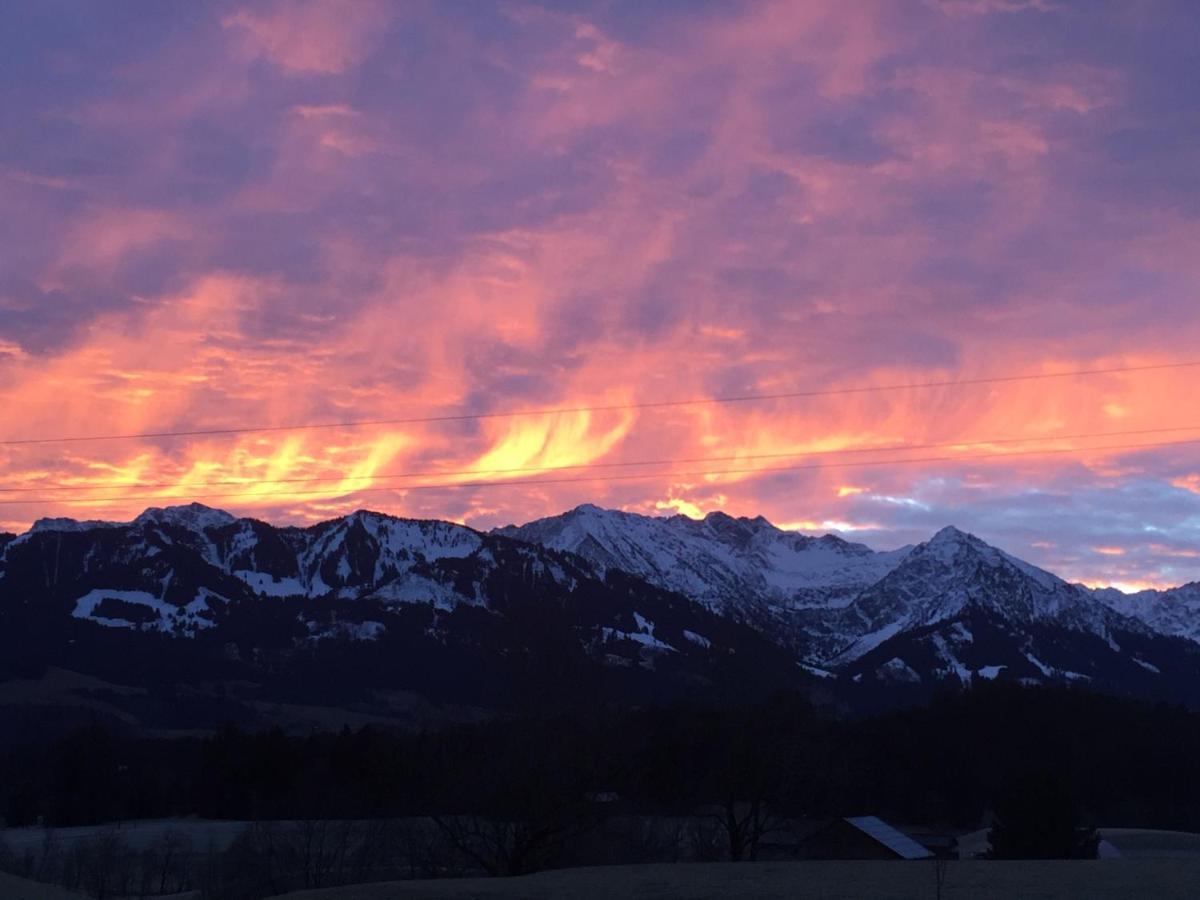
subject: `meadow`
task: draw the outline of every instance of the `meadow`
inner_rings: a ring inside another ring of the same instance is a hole
[[[934,862],[811,861],[775,863],[709,863],[598,867],[543,872],[515,878],[430,880],[351,886],[286,894],[287,900],[399,900],[406,897],[427,900],[518,900],[548,900],[567,897],[583,900],[611,900],[618,897],[645,900],[704,900],[708,898],[750,897],[777,900],[808,898],[812,900],[935,900],[939,897]],[[1195,898],[1200,880],[1200,860],[1164,859],[1101,861],[950,861],[945,868],[941,900],[1055,900],[1085,897],[1091,900],[1125,900],[1150,896],[1162,900]]]

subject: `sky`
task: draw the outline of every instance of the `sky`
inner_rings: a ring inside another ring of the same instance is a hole
[[[784,2],[203,2],[41,0],[4,6],[0,66],[0,530],[23,531],[38,517],[130,518],[144,508],[194,500],[279,523],[317,522],[361,507],[488,527],[557,513],[585,501],[647,514],[761,514],[783,528],[840,534],[882,549],[912,543],[951,523],[1069,579],[1134,588],[1200,580],[1200,442],[1199,369],[1200,312],[1200,17],[1194,3],[1031,0]],[[26,440],[267,427],[275,430],[41,443]],[[663,402],[800,393],[799,397],[660,406]],[[1104,374],[986,381],[1102,369]],[[367,420],[392,424],[292,429]]]

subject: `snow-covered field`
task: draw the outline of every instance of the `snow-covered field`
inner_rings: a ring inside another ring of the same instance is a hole
[[[52,829],[33,827],[0,829],[0,840],[10,853],[23,854],[27,849],[39,854],[49,839],[62,849],[82,840],[91,840],[102,834],[111,833],[118,835],[124,843],[136,850],[144,849],[173,831],[189,839],[194,850],[201,852],[211,847],[218,851],[226,849],[233,840],[246,829],[249,823],[244,821],[213,821],[193,819],[155,819],[120,823]]]
[[[0,872],[0,896],[8,900],[84,900],[86,895],[72,892],[50,885],[43,884]]]
[[[421,897],[430,900],[509,898],[537,900],[566,897],[594,900],[628,897],[663,900],[740,897],[777,899],[808,898],[827,900],[907,900],[936,897],[934,865],[929,862],[812,862],[788,863],[705,863],[608,867],[550,871],[525,877],[398,882],[298,892],[286,896],[291,900],[386,900]],[[1125,860],[1105,861],[966,861],[948,863],[943,896],[976,900],[1010,900],[1014,898],[1116,900],[1149,896],[1158,900],[1191,900],[1200,881],[1200,860]]]

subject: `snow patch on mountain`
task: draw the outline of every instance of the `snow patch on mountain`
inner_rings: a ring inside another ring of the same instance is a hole
[[[377,640],[381,633],[355,612],[332,624],[315,611],[334,601],[429,606],[436,618],[463,605],[503,611],[549,589],[563,602],[584,582],[590,591],[615,587],[614,603],[660,587],[761,632],[788,649],[793,662],[815,676],[900,682],[983,678],[1064,677],[1067,671],[1105,678],[1123,665],[1121,677],[1176,676],[1179,650],[1163,645],[1155,633],[1200,640],[1200,585],[1128,595],[1073,585],[955,528],[944,528],[924,543],[883,554],[831,535],[811,537],[778,529],[766,520],[713,513],[702,519],[649,517],[585,505],[558,516],[485,534],[450,522],[400,519],[365,510],[309,527],[278,528],[195,504],[147,511],[126,525],[54,520],[3,546],[0,585],[13,559],[22,558],[24,590],[62,590],[75,599],[69,614],[111,628],[150,630],[185,636],[213,626],[215,605],[263,602],[263,596],[297,603],[295,618],[308,627],[311,639]],[[665,653],[686,655],[727,641],[718,627],[700,622],[700,634],[640,600],[616,618],[607,614],[581,631],[586,645],[615,665],[651,665]],[[124,529],[115,541],[109,529]]]
[[[237,518],[222,510],[211,508],[199,503],[192,503],[187,505],[173,506],[164,508],[152,507],[147,509],[132,522],[137,525],[153,524],[170,525],[195,531],[204,531],[211,528],[219,528],[237,522]]]
[[[898,658],[892,658],[877,669],[877,673],[882,677],[908,683],[918,683],[922,680],[920,675],[904,661]]]
[[[215,623],[208,615],[213,600],[225,601],[203,587],[194,600],[183,606],[174,605],[146,591],[98,589],[90,591],[76,600],[71,615],[75,618],[88,620],[107,627],[153,630],[166,633],[191,632],[212,627]],[[119,610],[145,610],[145,614],[132,618],[116,615],[99,615],[98,610],[105,606],[115,606]]]
[[[579,555],[590,561],[600,572],[616,568],[642,578],[659,587],[679,592],[720,612],[760,622],[796,609],[825,609],[848,605],[856,594],[900,563],[909,549],[880,553],[831,535],[815,538],[776,528],[764,518],[736,518],[715,511],[699,521],[685,516],[651,517],[585,504],[558,516],[498,529],[493,532]]]
[[[231,573],[237,578],[245,583],[256,592],[271,597],[283,597],[302,596],[306,594],[305,585],[298,579],[293,577],[277,578],[268,573],[248,570],[238,570]]]
[[[1148,590],[1127,594],[1114,588],[1095,589],[1090,592],[1097,600],[1119,613],[1136,618],[1155,631],[1161,633],[1200,642],[1200,583],[1192,583],[1165,590]]]
[[[897,634],[953,619],[970,607],[988,610],[1006,621],[1019,625],[1037,622],[1049,622],[1102,637],[1112,645],[1111,628],[1139,626],[1095,600],[1088,591],[1015,558],[954,527],[944,528],[928,541],[913,548],[896,568],[855,598],[829,630],[824,645],[830,661],[841,664],[855,660]],[[842,648],[833,648],[833,641],[852,637]]]
[[[118,528],[123,526],[123,523],[101,520],[77,520],[69,518],[41,518],[34,522],[28,533],[57,532],[81,532],[96,529]]]
[[[601,636],[603,641],[620,640],[632,641],[648,649],[666,652],[679,652],[675,647],[647,633],[639,631],[627,631],[609,627],[601,627]]]
[[[194,609],[163,600],[176,574],[162,555],[169,552],[173,561],[195,551],[212,571],[190,571],[188,583],[220,583],[221,576],[231,576],[252,594],[276,598],[318,599],[332,595],[344,600],[371,597],[398,604],[429,604],[448,611],[461,603],[486,607],[487,600],[479,584],[456,580],[451,573],[437,571],[438,562],[474,557],[481,573],[497,566],[480,533],[450,522],[401,519],[361,510],[348,516],[305,528],[279,529],[195,503],[184,506],[148,509],[129,523],[81,522],[65,519],[45,520],[17,540],[51,532],[79,534],[116,529],[124,532],[120,541],[100,554],[96,542],[86,549],[75,578],[116,565],[129,566],[113,589],[81,596],[74,614],[111,627],[152,628],[173,633],[209,627],[200,604]],[[556,560],[530,559],[531,575],[575,582]],[[127,602],[126,616],[97,614],[95,608],[107,597],[111,608]],[[143,588],[146,579],[162,583],[157,597]]]
[[[312,622],[306,624],[310,633],[308,641],[318,641],[336,639],[367,641],[377,641],[387,630],[383,623],[371,620],[359,622],[338,621],[323,628]]]
[[[712,642],[706,637],[688,629],[683,629],[683,635],[685,639],[703,648],[708,649],[712,647]]]
[[[484,599],[476,592],[467,596],[452,586],[418,575],[409,575],[404,578],[389,582],[371,591],[369,596],[390,604],[427,604],[436,608],[449,611],[461,604],[477,606],[486,606]]]

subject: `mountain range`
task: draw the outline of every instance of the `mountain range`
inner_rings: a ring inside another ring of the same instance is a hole
[[[147,511],[130,523],[42,519],[23,535],[0,535],[0,677],[31,686],[63,671],[92,680],[67,692],[70,701],[136,724],[167,728],[210,726],[218,720],[316,716],[318,708],[393,721],[472,716],[525,704],[596,702],[642,703],[671,698],[730,698],[779,689],[800,689],[839,704],[883,703],[982,678],[1081,683],[1106,691],[1200,704],[1200,585],[1130,594],[1069,583],[949,526],[918,545],[882,552],[830,535],[811,537],[777,528],[762,517],[650,517],[585,505],[549,518],[483,532],[449,522],[405,519],[364,511],[308,527],[278,527],[194,504]]]
[[[1176,669],[1176,657],[1190,660],[1200,643],[1200,584],[1128,595],[1114,589],[1095,590],[1069,583],[953,527],[946,527],[923,543],[881,553],[832,535],[812,537],[776,528],[763,518],[734,518],[716,511],[699,521],[685,516],[649,517],[584,505],[561,515],[496,531],[513,537],[581,555],[600,570],[616,568],[692,598],[725,615],[747,623],[793,649],[812,671],[922,683],[948,678],[1007,677],[1141,684],[1146,674],[1189,673],[1193,662]]]

